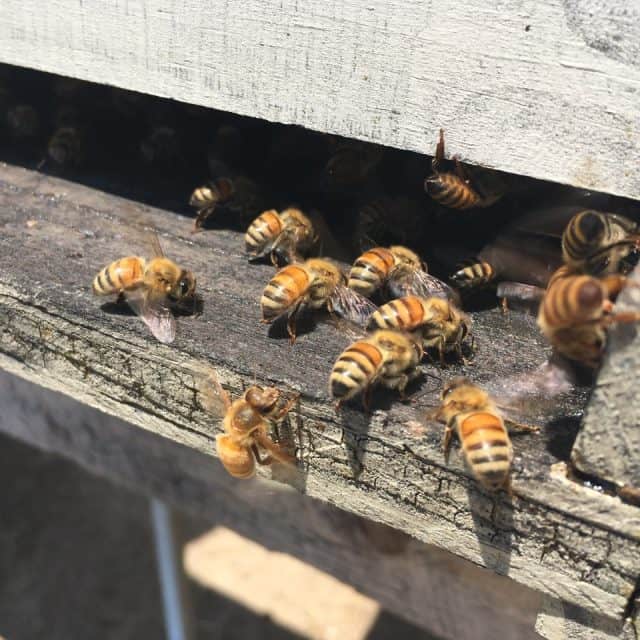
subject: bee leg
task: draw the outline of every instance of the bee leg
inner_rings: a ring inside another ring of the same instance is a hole
[[[444,157],[444,131],[441,127],[439,134],[439,140],[436,146],[436,151],[434,156],[432,160],[432,170],[436,175]]]
[[[508,431],[518,434],[519,433],[536,433],[540,431],[540,427],[532,425],[528,425],[519,423],[511,420],[505,419],[504,421]]]
[[[629,311],[627,312],[623,312],[615,313],[604,318],[602,320],[605,325],[616,323],[631,323],[640,321],[640,312],[635,312]]]
[[[251,445],[251,449],[256,461],[259,465],[266,466],[272,464],[273,460],[271,456],[269,455],[261,459],[259,449],[255,444]]]
[[[470,185],[470,181],[462,164],[459,158],[455,156],[454,160],[455,164],[455,173],[465,184]]]
[[[290,343],[291,345],[295,344],[296,338],[296,316],[300,309],[302,302],[299,302],[292,311],[289,315],[287,322],[287,331],[290,337]]]
[[[207,219],[213,212],[215,208],[215,204],[214,206],[205,207],[199,210],[196,218],[194,222],[194,227],[190,233],[197,233],[201,231],[203,225]]]
[[[259,464],[271,464],[274,459],[281,463],[291,464],[295,461],[294,457],[291,455],[281,446],[272,441],[266,434],[258,433],[256,435],[256,439],[261,446],[271,454],[262,462],[256,457]],[[257,447],[253,445],[255,447],[254,454],[256,453]]]
[[[300,393],[296,393],[285,405],[278,413],[277,415],[273,417],[273,420],[277,422],[283,419],[291,410],[296,403],[298,403],[300,397]]]
[[[513,494],[511,480],[511,475],[509,472],[502,486],[502,489],[511,497],[513,497]]]
[[[442,446],[445,459],[445,462],[448,463],[451,446],[451,442],[453,434],[453,428],[451,425],[447,425],[444,432]]]
[[[508,302],[508,301],[507,297],[502,297],[501,301],[501,305],[502,313],[505,315],[507,315],[509,311]]]
[[[115,301],[115,304],[122,304],[127,300],[123,291],[119,291]]]
[[[370,414],[371,412],[371,405],[372,385],[368,385],[362,393],[362,402],[365,413]]]

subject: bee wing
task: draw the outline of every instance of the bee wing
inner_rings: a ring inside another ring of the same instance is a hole
[[[197,385],[199,402],[206,411],[216,417],[222,419],[226,413],[231,404],[230,396],[223,388],[213,367],[207,367],[202,371],[202,376]]]
[[[176,333],[176,320],[164,296],[152,296],[149,291],[141,287],[126,293],[126,299],[129,305],[132,309],[145,323],[154,337],[163,343],[168,344],[174,341]]]
[[[164,257],[164,253],[160,243],[159,237],[156,230],[154,229],[149,232],[149,241],[153,257]]]
[[[574,371],[565,362],[549,360],[532,371],[508,377],[493,383],[491,392],[499,408],[504,412],[507,417],[521,417],[527,414],[542,414],[554,408],[557,403],[556,399],[559,395],[571,392],[577,383]]]
[[[368,318],[379,308],[367,298],[355,291],[343,285],[338,285],[329,300],[329,309],[341,317],[359,326],[364,327],[366,326]]]
[[[436,297],[446,299],[459,305],[459,294],[447,284],[441,280],[423,270],[417,270],[410,274],[397,279],[390,278],[387,287],[394,298],[403,297],[409,295],[415,295],[425,297]]]

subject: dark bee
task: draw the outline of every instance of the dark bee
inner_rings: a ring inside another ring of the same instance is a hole
[[[477,181],[471,182],[458,158],[454,158],[455,166],[455,173],[445,172],[440,171],[440,167],[444,158],[444,136],[443,129],[440,129],[440,139],[436,148],[436,153],[432,161],[432,175],[426,178],[424,184],[425,191],[436,201],[446,207],[459,210],[488,207],[492,205],[502,197],[502,193],[484,193]]]

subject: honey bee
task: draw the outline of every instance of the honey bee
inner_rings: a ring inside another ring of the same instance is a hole
[[[471,319],[447,300],[435,297],[427,298],[416,296],[407,296],[393,300],[382,306],[372,314],[367,329],[390,329],[413,333],[418,331],[422,338],[422,342],[424,350],[436,350],[439,356],[440,362],[444,363],[445,352],[454,352],[460,360],[464,360],[462,352],[462,346],[466,338],[473,340],[470,332],[471,324]]]
[[[510,492],[510,471],[513,454],[512,446],[504,419],[494,401],[489,394],[466,378],[458,377],[448,382],[444,387],[441,396],[441,405],[431,416],[446,425],[443,444],[446,459],[448,459],[454,429],[462,446],[466,463],[479,483],[489,490],[503,489]],[[538,431],[536,427],[505,421],[522,431]]]
[[[78,167],[84,162],[85,154],[85,137],[82,129],[75,126],[61,126],[55,130],[48,142],[47,149],[48,157],[52,159],[56,164],[62,167]],[[45,163],[43,160],[40,166]]]
[[[139,151],[140,157],[146,165],[162,169],[166,169],[185,164],[185,159],[182,153],[181,142],[178,132],[172,127],[165,125],[159,125],[154,127],[151,131],[139,144]]]
[[[200,389],[202,403],[209,412],[223,419],[224,434],[217,435],[216,440],[217,454],[228,473],[235,478],[248,479],[255,475],[256,465],[271,465],[274,460],[286,464],[294,464],[296,459],[270,437],[271,428],[284,420],[300,397],[297,393],[288,398],[275,387],[250,386],[241,397],[232,402],[228,393],[223,389],[214,372],[210,371],[205,383]],[[260,454],[260,448],[268,453],[263,459]]]
[[[424,184],[425,191],[437,202],[449,208],[460,210],[465,210],[473,208],[484,208],[492,205],[500,199],[503,194],[498,192],[485,194],[480,192],[478,184],[472,184],[458,158],[454,158],[456,173],[440,172],[440,166],[444,158],[444,131],[440,128],[440,137],[432,163],[432,175],[426,178]]]
[[[31,138],[36,136],[38,132],[40,124],[40,119],[38,113],[34,107],[28,104],[17,104],[8,109],[6,116],[7,123],[10,131],[13,136],[18,139]]]
[[[368,299],[347,287],[345,276],[337,265],[325,259],[313,258],[298,264],[291,264],[279,270],[266,286],[261,298],[262,322],[269,323],[286,314],[288,315],[287,328],[292,344],[296,339],[295,324],[297,315],[305,309],[319,309],[323,307],[356,324],[363,325],[376,308]]]
[[[638,224],[624,216],[592,210],[585,210],[575,215],[568,223],[562,236],[562,253],[565,264],[577,273],[584,273],[595,276],[629,270],[628,260],[637,260],[640,244],[640,236],[638,232]]]
[[[131,256],[119,259],[103,268],[95,277],[92,285],[93,293],[100,296],[118,294],[118,300],[124,298],[132,309],[145,323],[156,338],[163,343],[171,343],[175,339],[176,329],[176,321],[170,308],[190,299],[195,299],[196,280],[192,273],[182,268],[164,256],[157,236],[153,234],[152,241],[154,257],[148,261],[141,257]]]
[[[369,337],[351,344],[337,359],[330,374],[329,389],[332,396],[337,400],[336,409],[339,409],[342,403],[362,392],[363,407],[368,413],[370,405],[370,392],[374,385],[380,384],[391,389],[397,389],[402,396],[409,381],[420,374],[418,366],[424,355],[420,339],[412,335],[390,330],[378,330]]]
[[[616,323],[630,323],[640,321],[640,312],[613,312],[613,301],[626,283],[626,278],[621,275],[613,274],[599,278],[586,275],[573,275],[568,267],[564,267],[553,278],[544,297],[538,313],[538,324],[542,332],[557,352],[567,358],[594,369],[600,364],[606,341],[606,328]]]
[[[348,286],[363,295],[369,297],[383,287],[387,288],[393,298],[409,295],[416,295],[426,297],[439,297],[456,301],[458,297],[455,291],[446,284],[427,272],[427,266],[416,253],[403,246],[394,246],[387,248],[375,247],[365,252],[354,262],[349,275]]]
[[[369,248],[385,244],[401,244],[411,241],[415,242],[423,236],[427,220],[427,215],[421,206],[416,202],[406,197],[399,197],[393,198],[384,196],[368,202],[359,208],[354,236],[356,246],[360,252],[364,252]]]
[[[200,231],[205,221],[214,211],[217,206],[229,201],[233,197],[235,190],[232,179],[221,177],[211,182],[196,188],[191,195],[189,204],[197,210],[197,215],[192,232]]]
[[[325,170],[330,184],[337,187],[354,187],[363,184],[374,172],[384,157],[384,149],[376,145],[350,140],[337,141],[335,138],[331,138],[331,143],[335,148],[332,155],[327,163]]]
[[[289,263],[297,261],[298,256],[309,251],[318,240],[311,220],[299,209],[289,208],[279,213],[273,209],[263,212],[251,223],[245,235],[245,243],[246,251],[251,258],[259,258],[269,254],[274,265],[278,264],[278,257],[282,256]]]

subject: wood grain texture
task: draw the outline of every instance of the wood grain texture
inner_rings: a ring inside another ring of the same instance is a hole
[[[307,495],[404,532],[557,598],[615,619],[621,617],[640,574],[640,511],[615,499],[548,473],[551,465],[569,453],[570,433],[586,393],[580,391],[560,400],[546,412],[529,418],[548,425],[541,435],[515,438],[514,497],[485,494],[468,476],[457,454],[445,465],[441,450],[442,426],[425,421],[425,414],[436,401],[441,382],[428,377],[412,389],[415,402],[403,406],[392,394],[376,393],[375,412],[368,417],[354,404],[337,416],[326,390],[329,368],[350,339],[327,321],[303,328],[293,349],[284,336],[259,325],[258,296],[273,271],[268,265],[247,265],[239,233],[222,230],[190,236],[191,219],[3,164],[0,174],[0,367],[210,456],[221,422],[204,411],[198,390],[204,363],[215,366],[220,381],[235,395],[254,379],[302,392],[296,431],[300,432],[299,466],[294,474],[275,468],[260,475],[288,482]],[[205,302],[202,316],[181,319],[176,343],[169,348],[153,341],[136,318],[105,312],[90,292],[90,281],[99,267],[124,254],[145,250],[135,239],[140,214],[158,229],[167,255],[195,270]],[[514,312],[506,316],[496,309],[472,313],[479,347],[474,362],[466,367],[451,366],[444,376],[465,373],[491,389],[513,375],[533,369],[549,355],[532,318]]]
[[[488,4],[484,2],[351,0],[319,3],[309,0],[230,1],[110,0],[97,4],[71,0],[5,0],[0,18],[0,61],[39,69],[275,121],[431,154],[439,127],[446,129],[449,149],[470,163],[640,199],[640,176],[635,169],[640,159],[640,11],[634,0],[523,0]]]
[[[133,426],[68,398],[0,371],[0,430],[35,446],[72,459],[94,473],[107,476],[137,492],[157,496],[184,511],[189,511],[213,527],[228,526],[272,550],[291,554],[348,583],[379,601],[382,607],[441,637],[462,640],[492,640],[499,634],[527,640],[538,638],[533,629],[541,599],[540,594],[391,528],[371,522],[301,494],[285,486],[262,482],[236,483],[209,456]],[[456,605],[464,601],[464,612]],[[283,588],[274,580],[274,589]],[[430,606],[423,606],[427,596]]]
[[[582,472],[608,480],[619,487],[626,486],[640,491],[640,410],[635,373],[640,366],[639,352],[640,338],[637,324],[619,324],[609,331],[608,350],[581,429],[572,452],[572,461]],[[623,290],[616,305],[616,310],[640,312],[640,269],[636,268],[630,279],[633,285]]]

